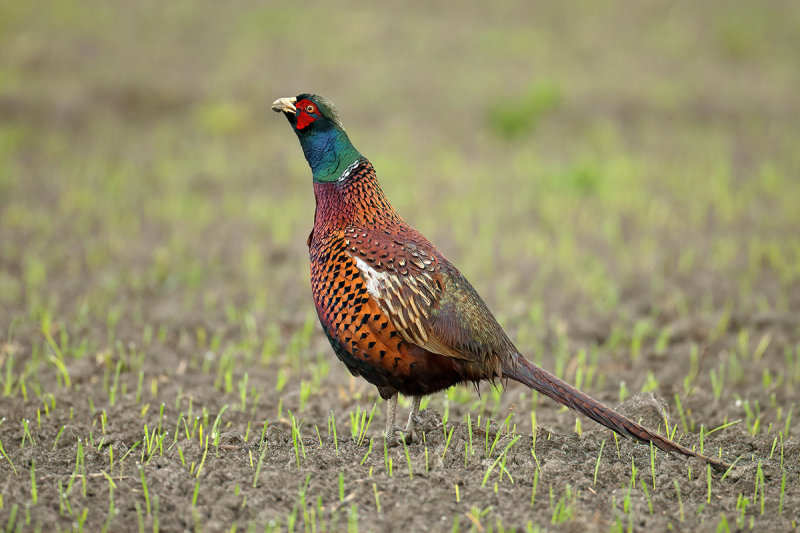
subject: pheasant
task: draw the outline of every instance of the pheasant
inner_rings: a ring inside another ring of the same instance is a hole
[[[308,239],[313,299],[323,329],[335,353],[353,375],[360,376],[376,387],[381,397],[388,402],[385,436],[389,444],[397,444],[399,437],[412,441],[421,398],[460,383],[513,379],[586,416],[621,435],[665,450],[702,459],[717,468],[728,468],[723,461],[700,454],[643,427],[527,360],[516,348],[470,283],[424,236],[404,222],[391,205],[378,183],[373,165],[354,148],[331,101],[319,95],[303,94],[274,101],[272,109],[285,115],[296,134],[312,172],[316,206],[314,225]],[[413,396],[413,404],[404,432],[395,427],[398,393]]]

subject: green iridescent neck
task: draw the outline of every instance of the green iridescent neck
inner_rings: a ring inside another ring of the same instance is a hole
[[[297,132],[305,156],[311,168],[314,181],[319,182],[330,182],[337,181],[352,163],[362,157],[352,144],[344,131],[334,126],[323,130],[304,133]]]

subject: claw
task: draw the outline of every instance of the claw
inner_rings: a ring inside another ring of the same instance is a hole
[[[385,433],[385,436],[387,447],[391,448],[399,445],[404,437],[402,431],[395,427]]]
[[[409,434],[395,427],[385,434],[387,447],[391,448],[403,444],[401,443],[411,444],[419,441],[417,437],[416,432],[412,430]]]

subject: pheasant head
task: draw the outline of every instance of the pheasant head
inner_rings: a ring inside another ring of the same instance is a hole
[[[335,181],[344,173],[347,168],[362,157],[349,140],[333,104],[323,96],[311,94],[302,94],[295,97],[278,98],[272,105],[273,110],[284,114],[298,137],[305,156],[311,168],[314,181],[321,182]]]

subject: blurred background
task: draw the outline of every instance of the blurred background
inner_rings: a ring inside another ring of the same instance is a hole
[[[315,212],[310,173],[286,120],[269,110],[274,98],[313,91],[335,101],[353,142],[373,163],[398,212],[424,233],[469,277],[525,352],[562,372],[568,363],[551,350],[600,343],[615,336],[676,337],[698,328],[706,334],[721,316],[786,314],[800,308],[800,194],[798,186],[800,98],[800,8],[796,2],[580,2],[569,7],[553,2],[430,3],[268,3],[56,1],[46,3],[6,2],[0,6],[0,321],[7,337],[30,347],[25,335],[53,322],[84,339],[90,352],[158,330],[175,339],[172,358],[198,357],[194,341],[201,330],[221,341],[285,354],[298,342],[326,358],[329,349],[316,327],[308,286],[306,239]],[[672,372],[649,360],[637,368],[634,358],[631,378],[637,391],[652,367],[668,380]],[[630,343],[606,355],[628,359]],[[173,369],[174,358],[151,363]],[[334,365],[334,378],[345,379],[344,370]]]
[[[140,450],[119,466],[112,461],[163,429],[176,428],[174,448],[148,452],[150,490],[161,499],[165,529],[184,530],[208,518],[214,531],[276,519],[295,524],[285,505],[314,478],[308,502],[324,492],[326,519],[345,504],[341,474],[372,479],[373,465],[345,432],[376,404],[376,419],[366,435],[380,438],[383,405],[373,387],[350,376],[334,357],[318,325],[310,296],[306,239],[315,215],[311,175],[291,127],[269,108],[274,99],[313,91],[334,100],[354,145],[373,162],[387,194],[404,219],[428,236],[473,283],[523,353],[612,406],[641,391],[658,393],[671,406],[673,429],[694,445],[699,432],[733,422],[705,442],[733,457],[753,457],[744,475],[707,489],[703,475],[687,485],[681,460],[664,461],[656,512],[644,523],[645,496],[635,489],[634,513],[645,529],[664,530],[683,507],[677,479],[684,485],[690,523],[745,523],[746,498],[761,483],[761,529],[786,529],[796,507],[796,460],[784,501],[783,441],[790,459],[800,422],[796,407],[800,377],[800,3],[791,0],[494,2],[190,2],[53,0],[48,2],[0,2],[0,392],[3,402],[0,437],[9,453],[0,470],[22,476],[0,492],[0,513],[27,514],[36,503],[36,474],[24,471],[36,461],[42,504],[33,509],[35,523],[99,528],[158,523],[141,497],[145,470],[128,478]],[[609,435],[580,439],[575,415],[515,385],[478,394],[463,386],[430,398],[428,421],[504,420],[515,408],[514,431],[530,432],[531,414],[558,434],[540,433],[539,453],[549,465],[539,496],[533,509],[531,453],[520,448],[513,470],[522,490],[487,486],[480,455],[460,468],[453,456],[466,446],[462,424],[447,467],[412,480],[386,477],[379,452],[373,455],[386,513],[381,515],[376,482],[359,495],[366,527],[419,529],[481,518],[513,527],[555,521],[554,503],[564,492],[584,525],[618,519],[628,468],[597,444]],[[198,442],[219,428],[256,443],[267,419],[271,447],[260,478],[243,451],[205,454]],[[661,406],[646,399],[626,412],[661,429]],[[294,462],[288,434],[306,436],[302,467],[295,440]],[[119,517],[112,512],[114,483],[105,470],[118,475]],[[82,441],[98,446],[80,467]],[[327,433],[342,424],[335,449]],[[765,516],[763,457],[769,482]],[[409,504],[422,489],[429,499]],[[412,449],[420,473],[422,451]]]

